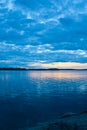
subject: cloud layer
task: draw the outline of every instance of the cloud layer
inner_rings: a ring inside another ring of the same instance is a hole
[[[86,26],[87,20],[87,1],[85,0],[75,0],[71,1],[67,0],[63,1],[64,0],[43,0],[45,1],[39,0],[31,0],[33,1],[25,0],[0,0],[0,67],[6,67],[4,66],[12,67],[10,66],[16,67],[14,66],[25,67],[33,67],[32,65],[36,63],[36,61],[39,65],[40,63],[47,64],[57,63],[61,62],[61,64],[65,62],[69,63],[70,62],[76,63],[83,64],[87,63],[87,24]]]

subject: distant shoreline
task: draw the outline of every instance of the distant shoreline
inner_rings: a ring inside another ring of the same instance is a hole
[[[0,70],[9,70],[10,71],[15,70],[16,71],[17,70],[22,71],[20,70],[29,71],[50,71],[48,70],[53,71],[68,70],[77,70],[78,71],[87,70],[87,69],[62,69],[54,68],[50,68],[46,69],[44,68],[38,69],[40,68],[34,69],[32,69],[28,68],[30,69],[24,68],[0,68]]]

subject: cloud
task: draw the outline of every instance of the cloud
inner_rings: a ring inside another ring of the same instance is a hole
[[[13,63],[15,61],[13,60],[0,60],[0,63],[5,63],[5,64],[9,63]]]
[[[21,64],[26,66],[28,62],[29,63],[37,61],[37,62],[41,61],[56,62],[77,62],[86,63],[87,61],[87,24],[86,26],[87,20],[87,1],[85,0],[75,0],[71,1],[67,0],[61,0],[60,2],[57,0],[43,0],[45,1],[37,0],[31,0],[33,1],[25,0],[0,0],[0,56],[1,60],[9,60],[7,61],[14,59],[19,60]],[[2,65],[6,65],[4,61]]]
[[[8,0],[7,3],[6,8],[8,8],[8,10],[13,10],[14,8],[14,2],[13,4],[14,0]]]
[[[64,54],[79,55],[85,57],[87,57],[87,50],[79,50],[81,49],[75,50],[68,50],[60,49],[62,50],[58,49],[60,50],[56,50],[56,48],[53,48],[55,47],[50,44],[45,44],[35,45],[37,46],[30,44],[25,45],[21,45],[11,44],[13,43],[9,44],[5,42],[1,42],[3,43],[0,43],[0,51],[5,51],[3,52],[9,51],[13,51],[11,50],[17,51],[21,51],[22,49],[22,52],[28,52],[28,50],[30,54],[31,53],[42,54],[40,53],[44,54],[42,53],[46,54],[44,53],[52,54],[50,53],[55,54]]]
[[[54,68],[67,69],[87,69],[87,63],[83,63],[69,62],[55,62],[51,63],[33,63],[28,65],[36,68]]]
[[[14,9],[14,0],[0,0],[1,7],[5,9],[9,9],[7,10],[9,11]]]
[[[18,45],[11,43],[2,42],[1,44],[0,42],[0,57],[1,55],[0,59],[3,61],[4,66],[7,63],[7,61],[13,61],[14,64],[16,62],[18,65],[20,61],[20,64],[22,64],[26,66],[30,63],[32,62],[36,63],[40,63],[44,62],[42,63],[58,62],[77,62],[86,63],[87,61],[87,51],[85,50],[67,50],[61,49],[63,50],[58,50],[57,48],[57,51],[55,47],[50,44],[46,44],[34,45],[30,44],[22,45]],[[13,63],[8,62],[8,63],[9,65]],[[6,63],[5,63],[5,59],[6,61]]]

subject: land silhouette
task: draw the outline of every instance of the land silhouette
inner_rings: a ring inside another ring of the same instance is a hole
[[[56,69],[56,71],[59,70],[87,70],[87,69],[71,69],[73,68],[69,69],[65,69],[55,68],[24,68],[14,67],[16,68],[12,67],[7,67],[9,68],[3,67],[4,68],[0,68],[0,70],[27,70],[25,71],[29,70],[33,70],[37,71],[44,70],[42,71],[46,70],[44,71],[49,70],[55,71]]]

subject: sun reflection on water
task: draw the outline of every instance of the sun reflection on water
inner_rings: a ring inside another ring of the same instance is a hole
[[[74,71],[75,72],[71,71],[33,71],[29,73],[31,78],[35,78],[38,79],[39,78],[44,79],[48,78],[46,79],[50,78],[57,79],[74,79],[85,78],[86,76],[85,72],[84,74],[80,72],[80,74],[77,70],[76,72]]]

